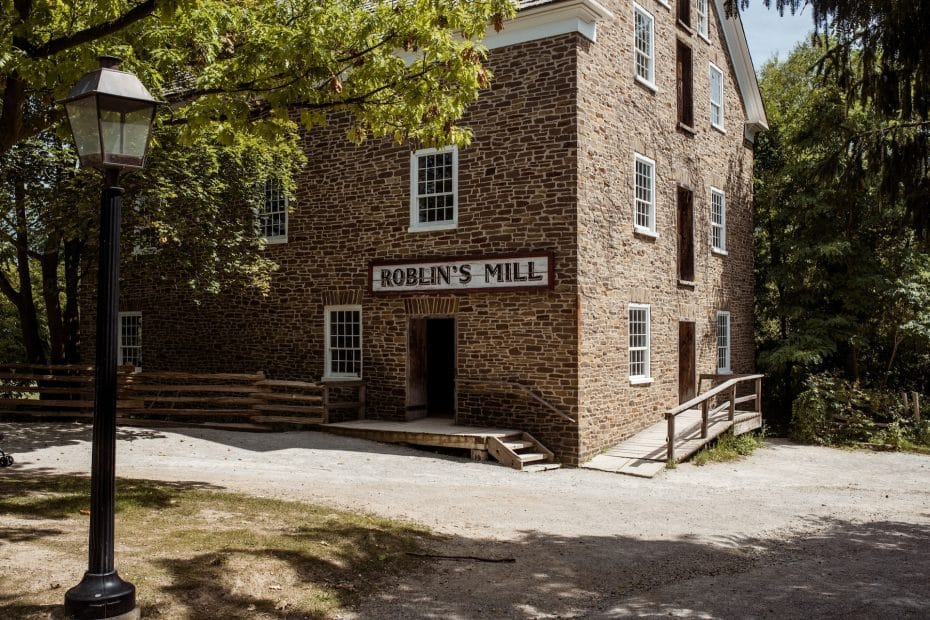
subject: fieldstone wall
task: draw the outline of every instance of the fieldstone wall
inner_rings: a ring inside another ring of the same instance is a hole
[[[753,159],[751,149],[744,144],[744,112],[732,67],[727,57],[713,1],[708,3],[712,15],[708,40],[677,25],[674,2],[670,9],[656,0],[638,1],[655,18],[655,92],[634,80],[632,2],[612,0],[605,3],[616,16],[612,24],[599,26],[597,44],[584,44],[579,52],[579,288],[581,328],[580,381],[580,460],[586,459],[656,421],[679,402],[678,321],[695,321],[698,373],[716,373],[715,322],[717,309],[731,312],[731,369],[738,374],[753,370],[752,302],[753,298],[751,177]],[[628,356],[628,306],[631,302],[651,305],[651,384],[634,385],[630,383]],[[633,233],[633,185],[634,151],[656,161],[656,237]],[[693,190],[695,286],[680,285],[677,276],[677,185]],[[677,129],[676,40],[690,46],[693,55],[694,133]],[[710,252],[710,186],[726,191],[727,255]],[[709,62],[724,70],[725,104],[725,134],[710,126]]]

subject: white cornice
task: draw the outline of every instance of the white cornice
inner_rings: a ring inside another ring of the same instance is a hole
[[[768,129],[767,118],[761,94],[742,23],[738,14],[727,17],[725,5],[725,0],[715,0],[715,4],[720,20],[727,47],[746,112],[745,137],[752,142],[759,131]]]
[[[497,32],[490,25],[482,43],[489,49],[498,48],[569,33],[577,32],[592,41],[596,41],[597,22],[601,20],[613,20],[614,14],[596,0],[566,0],[561,2],[546,4],[520,10],[515,18],[505,23],[504,28],[501,32]]]

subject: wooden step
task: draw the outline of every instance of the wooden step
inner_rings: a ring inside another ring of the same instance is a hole
[[[533,463],[539,461],[545,461],[547,458],[546,454],[535,452],[529,453],[516,454],[522,464]]]
[[[486,448],[489,454],[502,464],[523,471],[529,464],[548,463],[554,463],[554,454],[542,445],[528,433],[521,433],[502,437],[489,436],[487,439]],[[525,450],[532,450],[530,453]]]
[[[506,440],[501,442],[507,447],[515,452],[522,449],[529,448],[533,448],[536,444],[530,441],[522,441],[524,440],[516,441]]]

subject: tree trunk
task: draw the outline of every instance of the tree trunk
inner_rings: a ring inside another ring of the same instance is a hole
[[[53,364],[63,363],[65,359],[64,351],[66,336],[63,320],[60,298],[60,288],[58,275],[60,258],[59,243],[57,237],[49,237],[46,250],[41,259],[43,298],[45,305],[49,337],[49,361]]]
[[[78,239],[71,239],[64,242],[65,300],[63,316],[63,328],[65,333],[64,356],[66,363],[80,363],[80,333],[79,308],[80,264],[84,243]]]
[[[16,217],[16,236],[17,272],[19,280],[19,299],[18,310],[24,346],[28,363],[46,364],[46,359],[43,343],[40,335],[38,319],[34,300],[29,259],[29,241],[28,222],[26,214],[26,190],[25,185],[21,179],[14,179],[14,205]]]

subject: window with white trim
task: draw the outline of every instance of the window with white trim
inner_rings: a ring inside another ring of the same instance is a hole
[[[707,40],[709,37],[709,25],[708,2],[707,0],[696,0],[695,8],[697,24],[697,33]]]
[[[724,192],[712,186],[711,191],[710,220],[711,226],[711,237],[712,249],[721,253],[726,253],[726,200]]]
[[[730,345],[731,341],[730,326],[730,313],[726,311],[718,311],[716,315],[716,334],[717,368],[717,372],[721,374],[730,372]]]
[[[724,129],[724,78],[722,70],[711,62],[709,69],[710,97],[710,121],[712,126],[717,129],[723,131]]]
[[[650,364],[651,314],[649,305],[631,303],[628,307],[629,347],[629,378],[632,383],[651,381],[650,370]]]
[[[411,188],[410,231],[450,229],[457,227],[458,211],[458,154],[457,147],[453,145],[437,149],[421,149],[411,154]]]
[[[142,312],[119,312],[118,359],[120,365],[131,364],[139,371],[142,366]]]
[[[287,241],[288,206],[288,197],[280,180],[272,178],[266,180],[263,185],[263,200],[258,215],[259,234],[269,243],[283,243]]]
[[[654,28],[654,17],[640,6],[634,2],[634,59],[636,79],[655,90],[655,77]]]
[[[634,229],[639,232],[655,235],[655,161],[637,153],[634,156]]]
[[[361,378],[362,366],[362,323],[361,306],[353,305],[325,306],[325,361],[324,378],[331,379],[348,379]]]

